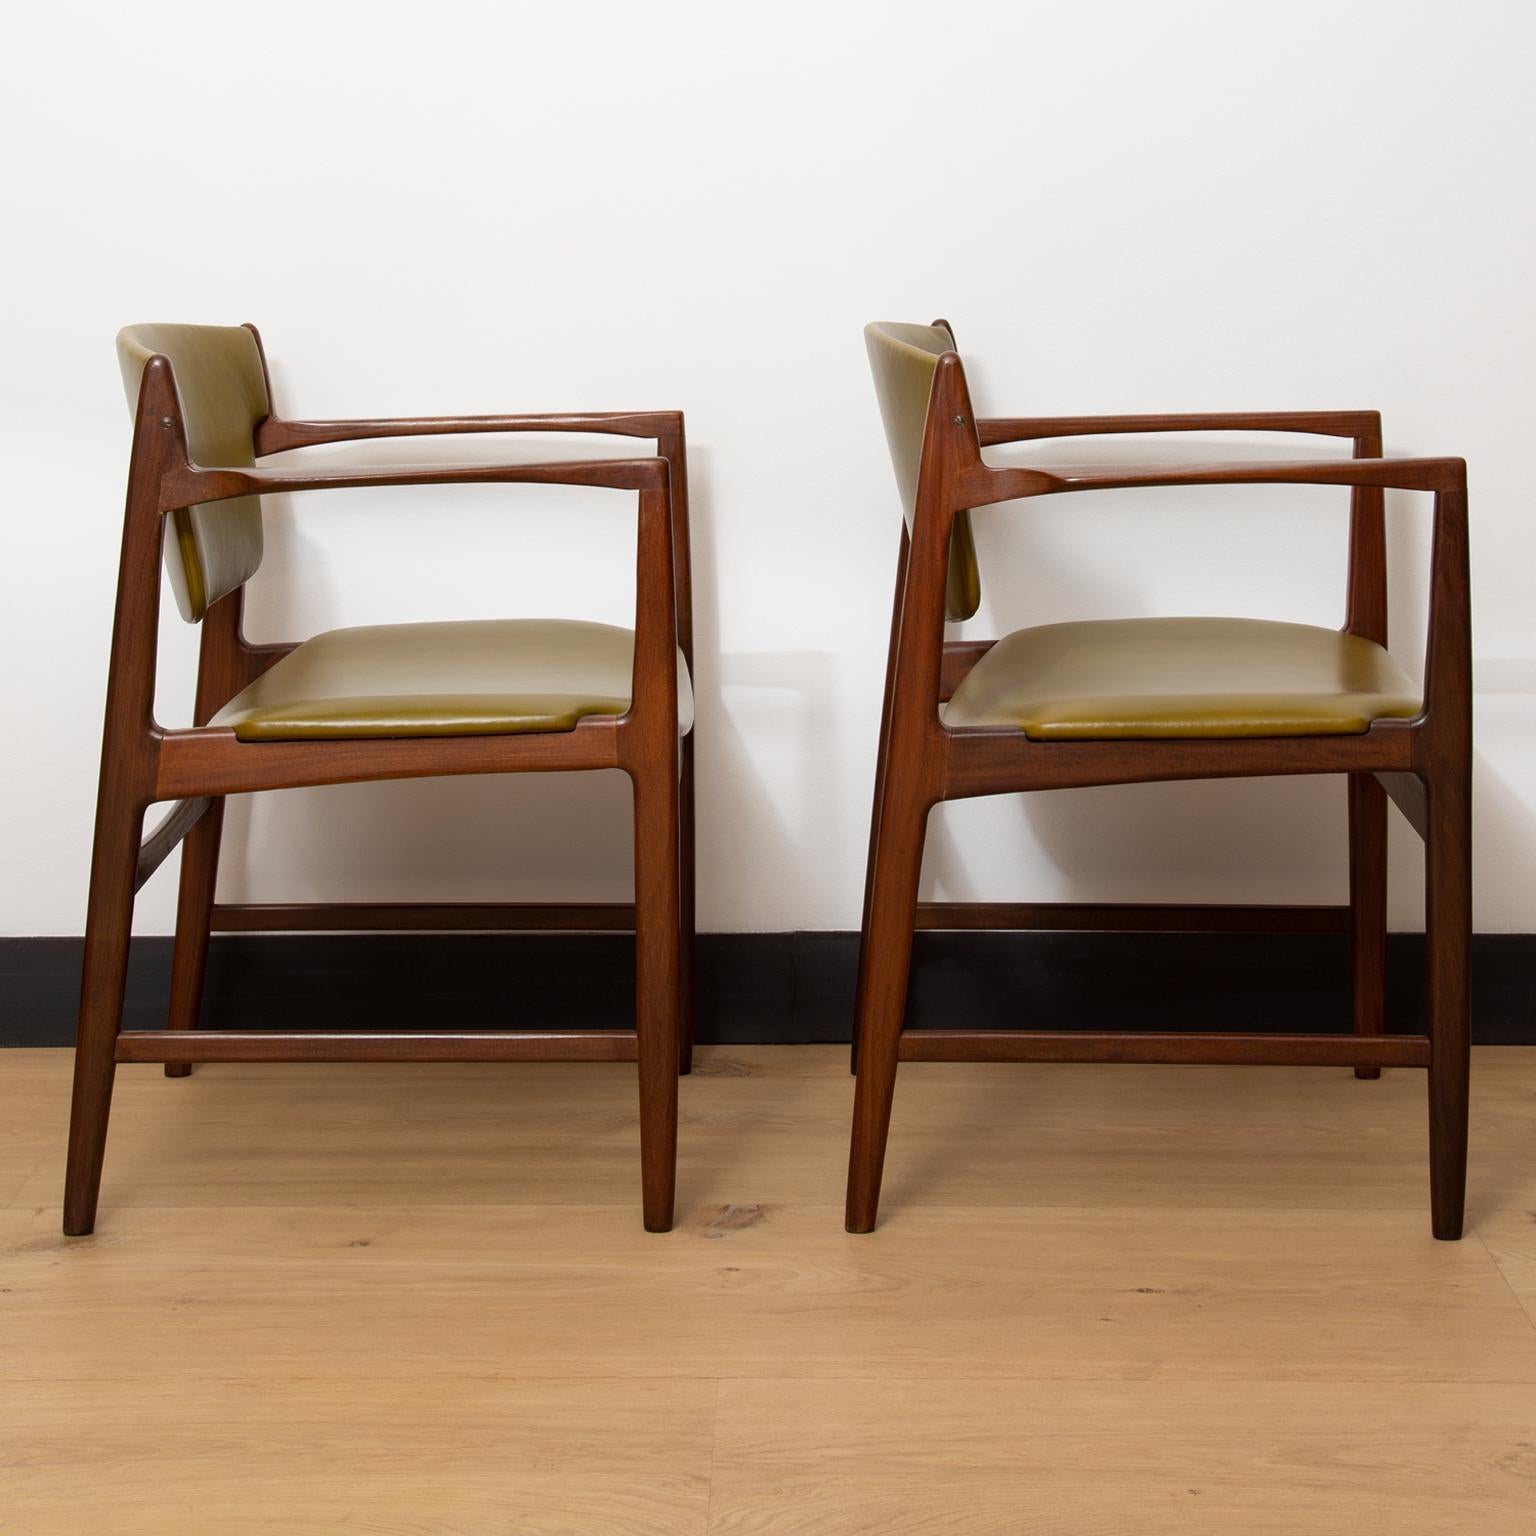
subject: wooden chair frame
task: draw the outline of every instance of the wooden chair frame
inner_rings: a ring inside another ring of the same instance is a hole
[[[650,1231],[671,1228],[674,1197],[678,1075],[691,1065],[694,913],[693,735],[678,731],[677,651],[693,666],[685,436],[679,411],[288,422],[271,413],[254,430],[256,456],[317,444],[374,438],[533,431],[611,434],[656,441],[654,457],[544,463],[321,468],[204,466],[191,462],[171,364],[158,355],[144,369],[135,421],[111,655],[87,922],[64,1211],[66,1234],[89,1233],[94,1224],[116,1062],[164,1062],[169,1076],[205,1061],[638,1061],[644,1221]],[[161,551],[168,512],[258,493],[349,487],[512,483],[605,487],[638,493],[635,642],[631,706],[621,717],[587,717],[570,731],[540,734],[242,743],[231,730],[205,724],[226,702],[296,646],[249,644],[241,634],[243,587],[213,603],[203,621],[193,729],[163,729],[153,716]],[[214,900],[224,796],[258,790],[440,775],[615,769],[630,775],[634,792],[635,902],[597,905],[220,905]],[[637,938],[637,1005],[635,1030],[214,1031],[197,1028],[210,930],[633,929]],[[132,910],[136,892],[184,838],[167,1031],[120,1030]],[[176,802],[153,834],[142,836],[147,808],[162,800]]]
[[[1371,1078],[1387,1065],[1428,1069],[1432,1224],[1436,1237],[1453,1240],[1462,1233],[1468,1116],[1468,952],[1471,918],[1471,662],[1465,462],[1457,458],[1384,459],[1378,413],[1352,412],[975,419],[960,358],[950,351],[938,359],[930,400],[912,528],[901,537],[872,818],[859,968],[854,1061],[857,1079],[847,1204],[847,1230],[868,1233],[875,1225],[896,1070],[899,1061],[1015,1061],[1218,1063],[1351,1066]],[[1017,729],[945,728],[939,709],[994,641],[946,641],[944,597],[951,527],[961,510],[1021,499],[1099,489],[1260,483],[1351,486],[1347,632],[1386,644],[1387,602],[1384,489],[1422,490],[1435,498],[1424,704],[1414,720],[1379,720],[1362,734],[1287,738],[1033,741]],[[941,801],[974,796],[1146,781],[1317,773],[1348,774],[1350,901],[1343,907],[921,903],[918,890],[927,813]],[[1147,931],[1340,932],[1353,936],[1353,1034],[1309,1034],[925,1030],[904,1028],[913,930],[957,928]],[[1216,429],[1320,434],[1352,440],[1354,458],[1329,462],[1073,468],[991,467],[980,456],[985,446],[1055,437]],[[1385,1035],[1386,807],[1389,797],[1425,841],[1429,1027],[1427,1036]]]

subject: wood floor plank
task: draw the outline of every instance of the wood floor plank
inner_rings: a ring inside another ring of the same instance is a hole
[[[916,1205],[1125,1205],[1424,1209],[1427,1187],[1424,1079],[1419,1072],[1389,1071],[1376,1083],[1326,1069],[907,1065],[899,1077],[886,1186],[887,1210]],[[120,1068],[103,1188],[103,1209],[164,1205],[617,1203],[631,1199],[638,1179],[633,1069],[622,1065],[208,1066],[179,1081],[148,1067]],[[686,1204],[841,1202],[852,1088],[838,1047],[705,1048],[698,1073],[681,1084],[679,1202]],[[1475,1060],[1470,1209],[1536,1203],[1536,1161],[1527,1152],[1536,1117],[1536,1053],[1486,1047]],[[67,1092],[67,1052],[0,1054],[0,1078],[14,1056],[54,1057],[54,1073],[30,1072],[22,1090],[43,1156],[8,1198],[38,1205],[59,1199]]]
[[[643,1233],[630,1204],[612,1207],[141,1208],[116,1212],[91,1240],[62,1239],[51,1206],[0,1251],[11,1324],[5,1371],[15,1380],[115,1377],[182,1381],[234,1375],[465,1375],[488,1368],[515,1376],[797,1376],[1244,1377],[1257,1369],[1287,1380],[1536,1381],[1536,1333],[1481,1243],[1434,1243],[1421,1212],[1166,1211],[997,1208],[911,1209],[868,1238],[843,1233],[837,1207],[695,1207],[670,1236]]]
[[[714,1415],[714,1383],[676,1380],[527,1381],[500,1376],[340,1379],[317,1374],[292,1378],[222,1378],[193,1384],[115,1380],[26,1383],[0,1397],[0,1529],[36,1536],[71,1536],[94,1530],[118,1536],[267,1536],[274,1531],[314,1536],[366,1531],[371,1536],[522,1536],[696,1536],[705,1529]]]
[[[1478,1219],[1475,1234],[1492,1255],[1512,1293],[1518,1298],[1536,1328],[1536,1206],[1489,1212]]]
[[[851,1085],[841,1049],[707,1049],[683,1089],[678,1231],[640,1230],[633,1069],[622,1067],[214,1067],[175,1081],[150,1068],[120,1071],[98,1234],[78,1241],[58,1235],[69,1052],[0,1052],[0,1171],[20,1169],[0,1230],[0,1532],[232,1533],[452,1536],[678,1533],[1041,1533],[1390,1531],[1395,1536],[1499,1535],[1536,1526],[1536,1050],[1479,1051],[1474,1076],[1472,1239],[1443,1245],[1428,1235],[1423,1077],[1404,1071],[1357,1083],[1348,1072],[990,1066],[903,1068],[882,1228],[862,1238],[840,1228]]]
[[[54,1049],[0,1049],[0,1207],[11,1204],[47,1160],[62,1157],[67,1129],[72,1052]]]
[[[980,1536],[1015,1536],[1020,1531],[1116,1536],[1123,1532],[1263,1536],[1352,1531],[1411,1536],[1526,1536],[1536,1515],[1536,1388],[1527,1385],[1399,1387],[1339,1382],[1326,1393],[1262,1379],[1219,1382],[959,1382],[943,1379],[908,1384],[900,1393],[874,1381],[729,1380],[722,1383],[710,1536]]]
[[[0,1208],[9,1207],[23,1190],[32,1184],[47,1156],[47,1150],[25,1144],[9,1144],[4,1136],[0,1134]]]

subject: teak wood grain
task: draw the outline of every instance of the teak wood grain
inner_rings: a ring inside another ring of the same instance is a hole
[[[64,1210],[65,1233],[88,1234],[95,1221],[116,1062],[164,1061],[167,1075],[185,1076],[193,1061],[637,1061],[639,1074],[643,1211],[648,1230],[670,1229],[674,1202],[678,1072],[691,1062],[694,915],[692,735],[679,735],[676,654],[693,667],[685,431],[679,411],[304,422],[269,415],[252,430],[254,455],[343,440],[529,431],[600,433],[656,440],[651,457],[544,463],[321,468],[205,465],[192,461],[171,361],[154,355],[144,367],[135,418],[111,654],[87,921]],[[349,487],[476,483],[603,486],[636,493],[638,510],[634,662],[630,708],[619,718],[589,718],[570,731],[529,735],[241,743],[232,730],[207,725],[221,707],[295,646],[249,644],[242,633],[243,586],[214,601],[203,620],[193,728],[164,730],[153,715],[161,551],[167,513],[259,493]],[[223,798],[232,793],[407,777],[617,768],[633,783],[636,900],[611,906],[447,907],[314,905],[270,910],[215,906]],[[379,1032],[231,1034],[196,1030],[210,930],[246,927],[390,927],[633,928],[637,952],[636,1025],[634,1031]],[[184,841],[167,1032],[120,1034],[133,896],[175,846]],[[176,802],[148,840],[142,826],[151,804]]]
[[[1462,1233],[1466,1168],[1470,882],[1471,661],[1465,463],[1458,458],[1384,459],[1377,412],[1239,413],[976,419],[960,357],[953,349],[936,358],[910,526],[901,532],[868,853],[853,1055],[857,1079],[846,1208],[848,1231],[870,1232],[876,1221],[897,1065],[902,1060],[1338,1063],[1375,1078],[1384,1064],[1428,1068],[1432,1229],[1437,1237],[1454,1240]],[[1230,484],[1329,485],[1351,488],[1345,631],[1384,645],[1388,636],[1384,490],[1424,491],[1434,499],[1427,662],[1422,709],[1413,720],[1380,720],[1358,735],[1273,738],[1034,741],[1021,730],[946,727],[939,709],[995,641],[945,640],[945,593],[955,519],[977,507],[1088,490]],[[1305,916],[1275,908],[1204,909],[1051,905],[918,903],[918,888],[927,818],[934,805],[964,797],[1124,783],[1319,773],[1348,774],[1350,903]],[[920,1032],[904,1030],[913,931],[929,927],[1049,927],[1075,928],[1348,931],[1352,937],[1352,1037],[1049,1032]],[[1057,437],[1230,429],[1320,434],[1350,439],[1354,457],[1320,462],[993,467],[980,454],[984,446]],[[1385,1036],[1386,807],[1390,798],[1425,840],[1429,1011],[1428,1037]]]

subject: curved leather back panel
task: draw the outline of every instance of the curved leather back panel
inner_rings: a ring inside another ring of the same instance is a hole
[[[881,322],[866,326],[865,337],[879,403],[905,517],[910,528],[915,507],[931,394],[939,356],[956,350],[953,336],[946,325],[929,326]],[[975,614],[980,603],[980,577],[968,510],[957,513],[952,527],[946,595],[946,617],[954,622]]]
[[[143,371],[150,358],[160,354],[169,360],[183,415],[191,461],[208,466],[246,467],[254,464],[253,435],[255,426],[270,413],[261,355],[253,332],[243,327],[148,324],[126,327],[117,336],[117,351],[130,410],[136,410]],[[171,514],[172,528],[164,543],[166,565],[179,610],[188,622],[200,622],[210,605],[245,582],[259,567],[263,550],[261,503],[255,496],[179,510]]]

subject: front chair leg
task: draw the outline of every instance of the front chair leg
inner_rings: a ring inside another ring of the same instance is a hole
[[[1351,919],[1351,952],[1354,1034],[1377,1037],[1384,1031],[1387,893],[1387,793],[1373,774],[1348,775],[1348,821]],[[1360,1079],[1380,1078],[1380,1067],[1356,1067],[1353,1073]]]
[[[673,763],[633,771],[635,836],[636,1007],[644,1225],[648,1231],[668,1232],[673,1224],[678,1106],[681,894],[679,847],[680,806],[678,777]]]
[[[1470,787],[1465,774],[1435,776],[1428,783],[1428,831],[1426,841],[1426,939],[1428,966],[1428,1002],[1431,1061],[1429,1072],[1430,1168],[1433,1233],[1440,1240],[1460,1239],[1463,1229],[1468,1133],[1470,1043],[1469,1022],[1469,955],[1471,920],[1471,820]]]
[[[909,536],[903,527],[897,564],[895,590],[877,754],[861,926],[861,934],[868,932],[879,842],[881,809],[884,801],[891,728],[891,721],[898,671],[898,656],[905,581],[910,552]],[[861,951],[855,1006],[855,1020],[862,1014],[862,1000],[865,989],[865,962]],[[859,1055],[859,1034],[855,1026],[850,1049],[850,1071],[857,1075]]]
[[[875,953],[868,941],[873,907],[877,864],[880,850],[881,818],[885,784],[885,742],[882,735],[881,748],[877,764],[875,790],[873,799],[861,925],[861,942],[857,968],[853,1031],[850,1052],[850,1071],[857,1077],[860,1060],[860,1030],[858,1021],[863,1017],[868,986],[868,973],[875,960]]]
[[[850,1233],[869,1233],[875,1227],[906,1002],[927,809],[914,795],[899,800],[887,790],[876,812],[878,823],[866,923],[861,939],[860,986],[855,1023],[858,1063],[845,1224]]]
[[[98,811],[89,891],[64,1200],[63,1231],[68,1236],[86,1235],[94,1229],[115,1070],[115,1044],[121,1021],[135,890],[135,876],[145,808],[105,802]]]
[[[209,940],[211,911],[214,901],[224,808],[224,798],[215,798],[183,842],[179,892],[171,975],[168,1027],[173,1030],[193,1030],[198,1027]],[[183,1077],[191,1074],[191,1063],[167,1062],[164,1069],[166,1077]]]

